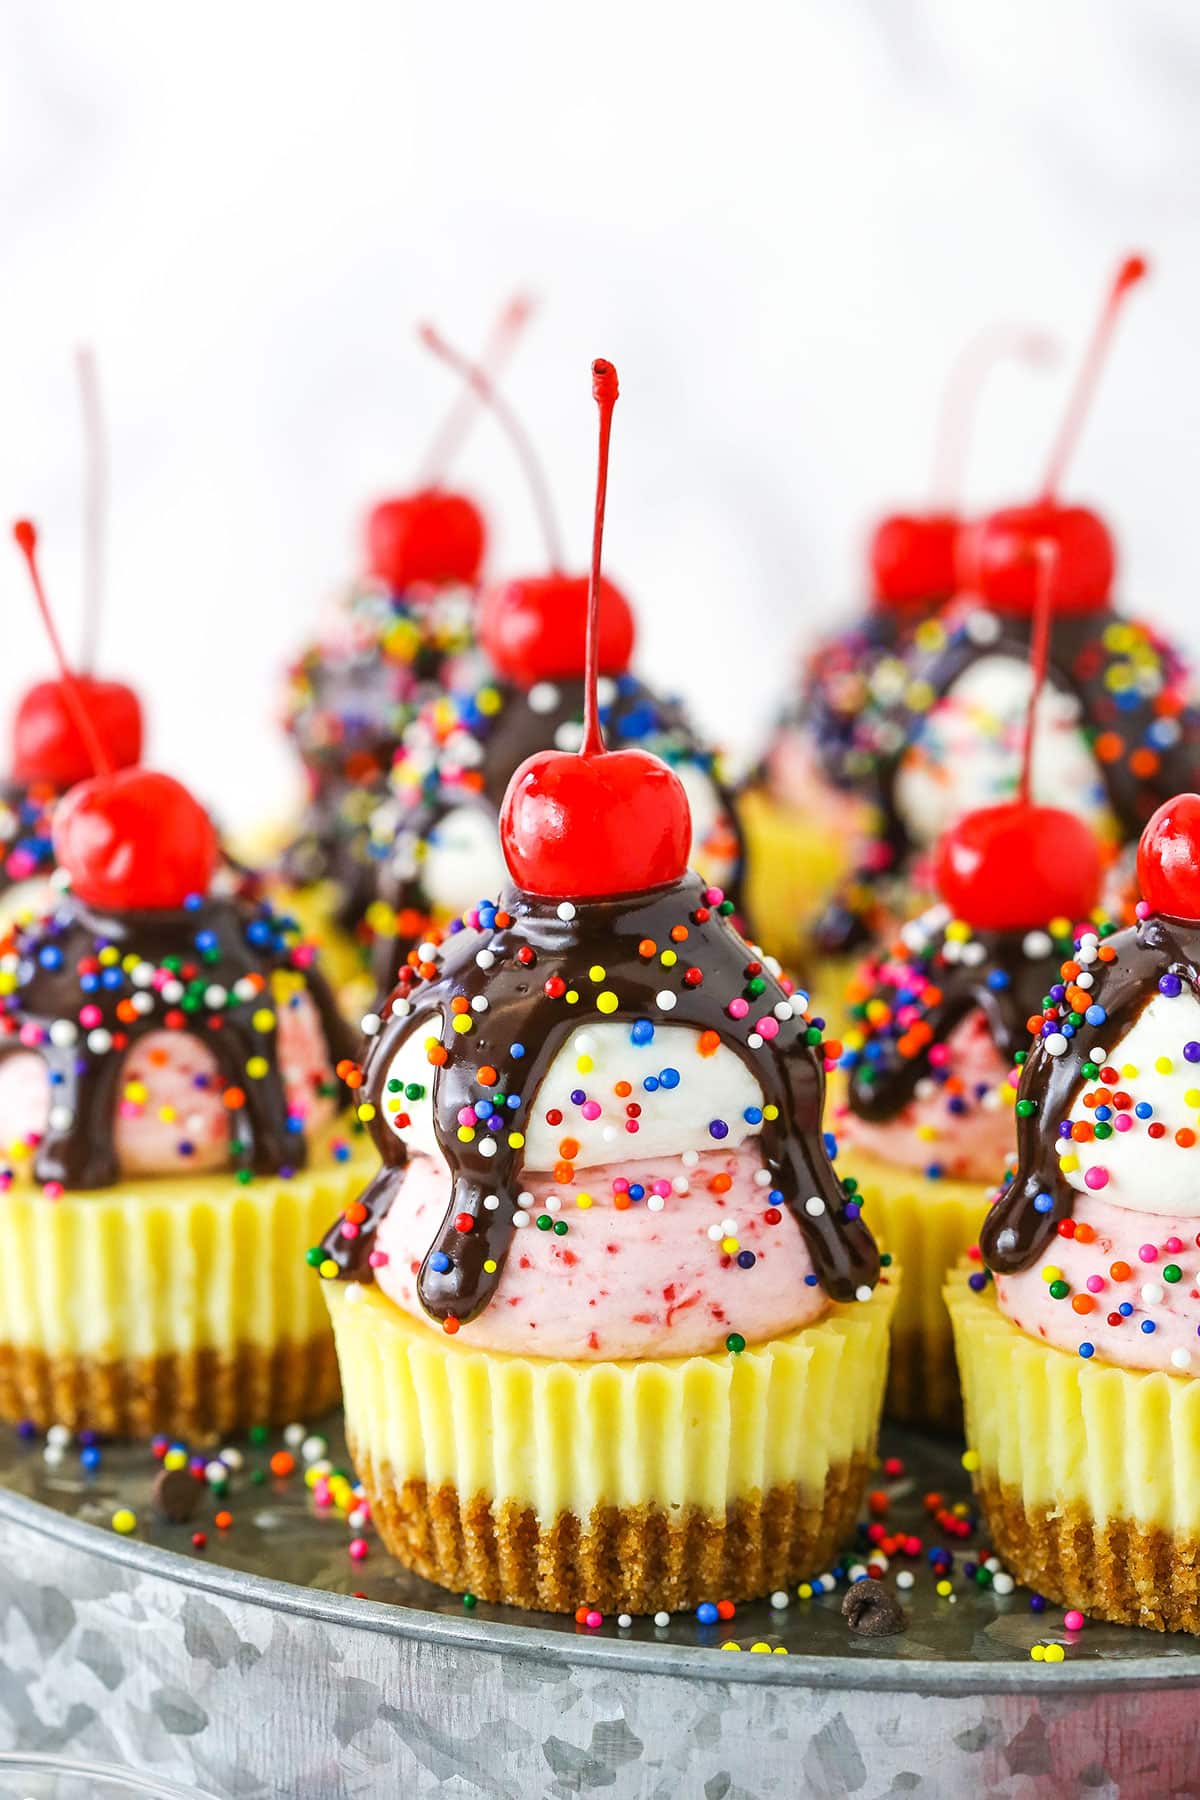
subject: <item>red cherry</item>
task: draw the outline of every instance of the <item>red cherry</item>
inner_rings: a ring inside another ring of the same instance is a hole
[[[1036,545],[1040,541],[1056,550],[1054,605],[1059,613],[1082,613],[1104,607],[1111,593],[1116,561],[1112,538],[1102,519],[1086,508],[1062,506],[1057,499],[1063,476],[1091,404],[1125,297],[1147,274],[1147,264],[1141,256],[1129,256],[1116,269],[1083,358],[1051,453],[1039,498],[1033,504],[999,510],[962,533],[957,567],[962,584],[1002,611],[1032,612],[1037,592]]]
[[[141,768],[132,768],[90,779],[72,788],[57,805],[51,827],[57,860],[70,876],[73,891],[87,904],[100,910],[120,912],[177,908],[190,896],[206,893],[218,861],[218,839],[208,813],[174,777]]]
[[[76,722],[63,682],[49,679],[30,688],[21,699],[13,724],[12,775],[19,782],[42,780],[61,790],[70,787],[94,773],[93,758]],[[127,767],[139,762],[142,748],[143,724],[141,705],[134,691],[124,683],[79,675],[74,682],[112,766]]]
[[[521,889],[537,896],[561,899],[607,898],[673,884],[686,872],[691,844],[690,810],[683,786],[666,764],[643,750],[629,749],[593,754],[543,751],[527,759],[512,777],[501,812],[500,839],[512,878]]]
[[[691,840],[690,810],[683,786],[663,761],[639,749],[606,752],[599,722],[597,684],[601,664],[602,594],[601,561],[611,419],[618,392],[616,369],[601,359],[592,366],[593,391],[601,416],[591,571],[586,615],[584,739],[579,754],[544,751],[529,757],[513,775],[500,813],[501,842],[512,878],[526,893],[563,900],[607,898],[673,884],[686,872]],[[561,672],[557,664],[545,673]]]
[[[88,676],[76,676],[68,662],[43,585],[38,558],[38,534],[32,522],[23,518],[13,525],[13,537],[25,561],[37,606],[60,672],[58,680],[40,683],[24,695],[14,725],[13,751],[14,773],[21,780],[43,779],[65,788],[93,773],[107,773],[115,766],[136,762],[141,752],[142,724],[140,705],[134,693],[124,684],[99,682]]]
[[[936,605],[951,597],[956,589],[955,548],[961,520],[953,513],[895,514],[880,521],[871,538],[869,553],[873,597],[877,605],[900,608],[921,603]]]
[[[1152,816],[1143,831],[1139,844],[1137,859],[1138,882],[1143,898],[1153,910],[1179,919],[1200,920],[1200,794],[1183,793],[1165,802]]]
[[[425,489],[414,494],[382,500],[368,514],[365,529],[367,571],[398,593],[415,584],[445,585],[453,583],[472,584],[477,579],[485,548],[486,528],[478,507],[466,496],[439,489]]]
[[[1087,917],[1098,902],[1103,872],[1101,850],[1093,833],[1077,816],[1060,809],[1015,800],[968,813],[942,837],[935,855],[936,888],[955,916],[978,930],[1012,931],[1044,927],[1048,920],[1062,916],[1074,921]]]
[[[879,521],[868,549],[875,605],[898,608],[940,605],[957,591],[955,555],[957,537],[962,523],[953,498],[961,489],[972,428],[986,380],[1003,358],[1015,355],[1031,365],[1048,361],[1053,348],[1045,336],[1024,326],[989,325],[966,344],[951,365],[939,413],[932,490],[937,502],[920,513],[898,513]]]
[[[511,580],[484,591],[479,605],[478,633],[481,644],[500,675],[526,688],[539,681],[578,678],[584,673],[588,617],[588,576],[551,575]],[[609,581],[600,579],[598,668],[601,675],[618,676],[628,669],[633,649],[635,631],[632,610],[622,593]]]
[[[1032,613],[1036,600],[1038,576],[1037,545],[1051,543],[1057,550],[1054,596],[1055,611],[1075,615],[1104,607],[1110,598],[1115,568],[1115,548],[1109,531],[1097,514],[1083,507],[1061,506],[1052,500],[1041,500],[1030,504],[1002,509],[966,527],[959,535],[957,563],[960,585],[999,610],[1016,613]]]

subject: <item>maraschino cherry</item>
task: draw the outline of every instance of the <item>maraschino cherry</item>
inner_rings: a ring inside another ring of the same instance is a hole
[[[549,569],[547,574],[508,580],[484,590],[480,600],[477,624],[478,638],[499,675],[526,689],[538,682],[579,678],[584,671],[590,611],[589,577],[564,574],[559,533],[542,465],[521,424],[485,372],[448,345],[432,327],[425,326],[420,334],[427,347],[456,370],[492,411],[507,434],[526,476],[547,546]],[[627,672],[634,645],[633,615],[626,598],[612,583],[602,579],[599,594],[598,663],[600,675],[617,676]]]
[[[432,586],[473,585],[478,577],[486,545],[486,527],[480,510],[469,497],[434,487],[380,501],[370,510],[365,523],[366,572],[384,583],[395,593],[419,584]]]
[[[960,537],[958,567],[961,585],[1001,611],[1030,613],[1036,601],[1038,543],[1053,542],[1059,551],[1055,584],[1055,605],[1060,612],[1074,614],[1102,609],[1110,598],[1116,562],[1114,542],[1104,521],[1090,508],[1062,505],[1057,497],[1068,461],[1075,448],[1126,296],[1146,275],[1149,266],[1140,255],[1124,259],[1112,281],[1081,367],[1051,455],[1040,495],[1032,504],[1001,509],[966,529]]]
[[[37,560],[37,533],[31,522],[23,520],[14,525],[14,537],[26,561],[38,606],[61,672],[56,686],[89,762],[90,777],[72,786],[55,807],[52,825],[54,851],[78,898],[101,911],[123,912],[174,908],[207,891],[219,857],[216,833],[206,812],[183,786],[172,777],[138,767],[117,768],[89,710],[88,691],[67,663],[44,591]]]
[[[935,881],[942,898],[956,916],[978,930],[1010,931],[1035,929],[1060,916],[1075,921],[1086,918],[1098,903],[1104,865],[1096,836],[1079,817],[1063,809],[1034,804],[1031,798],[1032,755],[1038,702],[1047,674],[1051,610],[1057,597],[1056,574],[1062,549],[1053,539],[1035,545],[1038,590],[1031,649],[1031,693],[1025,726],[1021,775],[1017,799],[968,813],[942,837],[935,855]]]
[[[114,767],[135,765],[142,751],[143,721],[139,698],[125,682],[99,680],[93,675],[103,586],[103,531],[106,506],[107,461],[94,356],[87,349],[79,351],[78,368],[85,440],[85,594],[82,669],[75,682],[96,735]],[[13,721],[11,774],[18,783],[44,782],[59,791],[90,775],[94,764],[60,680],[35,683],[21,698]]]
[[[1183,792],[1159,806],[1143,830],[1137,853],[1137,872],[1139,889],[1150,910],[1179,919],[1200,922],[1200,794]]]
[[[952,597],[957,586],[956,555],[958,536],[964,522],[956,499],[967,454],[971,426],[985,378],[1000,359],[1012,353],[1032,363],[1048,360],[1052,347],[1046,337],[1023,328],[1000,326],[990,328],[970,342],[952,365],[941,407],[932,487],[936,502],[929,510],[893,514],[882,519],[873,531],[868,550],[873,602],[878,607],[901,610],[915,606],[936,606]]]
[[[460,394],[429,449],[413,492],[380,500],[367,515],[364,534],[367,572],[399,594],[414,585],[473,585],[478,578],[486,546],[486,525],[476,502],[442,486],[444,474],[477,411],[476,395],[469,389]],[[482,360],[494,372],[502,366],[533,309],[528,299],[520,295],[507,305],[494,327]]]
[[[14,718],[12,740],[12,776],[22,784],[43,780],[57,790],[64,790],[87,777],[94,765],[61,681],[47,680],[34,685],[23,694]],[[76,691],[113,768],[136,765],[142,750],[142,714],[137,695],[123,682],[102,680],[81,673],[76,679]]]
[[[513,775],[501,811],[499,835],[513,882],[530,895],[564,901],[613,898],[673,884],[686,873],[691,841],[691,820],[686,794],[676,775],[658,758],[640,749],[606,750],[599,720],[598,681],[600,672],[601,564],[611,422],[618,391],[617,372],[611,363],[600,359],[592,364],[593,391],[600,417],[597,489],[587,615],[584,738],[578,754],[546,750],[529,757]]]

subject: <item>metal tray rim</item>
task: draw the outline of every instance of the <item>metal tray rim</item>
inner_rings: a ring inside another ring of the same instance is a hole
[[[979,1661],[876,1658],[865,1644],[861,1662],[848,1666],[846,1657],[794,1655],[787,1658],[729,1655],[714,1649],[587,1636],[577,1637],[578,1657],[593,1667],[690,1679],[828,1689],[854,1686],[864,1690],[967,1695],[1018,1691],[1034,1684],[1040,1692],[1104,1691],[1136,1685],[1145,1689],[1200,1685],[1200,1656],[1107,1658],[1046,1666]],[[107,1531],[0,1486],[0,1516],[79,1552],[234,1602],[266,1607],[323,1623],[476,1652],[522,1655],[537,1662],[564,1662],[564,1633],[504,1622],[455,1617],[402,1604],[359,1599],[217,1565]]]

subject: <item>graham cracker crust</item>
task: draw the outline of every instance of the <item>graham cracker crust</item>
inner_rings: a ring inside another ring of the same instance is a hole
[[[341,1391],[332,1337],[325,1334],[307,1343],[278,1346],[272,1350],[244,1343],[228,1354],[215,1348],[102,1363],[74,1356],[54,1356],[33,1348],[0,1343],[0,1418],[15,1424],[27,1419],[43,1430],[54,1424],[119,1437],[148,1437],[160,1432],[200,1441],[257,1424],[280,1424],[311,1418],[335,1405]]]
[[[595,1508],[586,1522],[566,1511],[544,1526],[533,1509],[510,1502],[497,1505],[482,1493],[464,1502],[451,1484],[431,1490],[422,1481],[397,1482],[391,1471],[351,1442],[352,1459],[370,1498],[372,1519],[389,1551],[410,1568],[441,1586],[526,1610],[571,1613],[585,1602],[606,1612],[649,1613],[693,1608],[704,1599],[747,1600],[824,1570],[852,1535],[867,1474],[867,1460],[861,1456],[830,1471],[820,1505],[790,1486],[735,1502],[721,1518],[697,1508],[666,1509],[649,1505]]]
[[[946,1331],[935,1338],[921,1331],[892,1331],[883,1416],[893,1421],[941,1432],[961,1433],[963,1424],[962,1394],[952,1334],[947,1316]]]
[[[1049,1599],[1111,1622],[1200,1635],[1200,1540],[1124,1519],[1097,1519],[1079,1502],[1043,1507],[1028,1507],[1017,1491],[1005,1487],[985,1472],[980,1472],[975,1481],[995,1550],[1014,1577]]]

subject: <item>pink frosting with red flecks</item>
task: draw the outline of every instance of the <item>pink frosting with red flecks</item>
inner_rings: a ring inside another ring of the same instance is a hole
[[[114,1141],[119,1169],[124,1176],[199,1173],[230,1167],[230,1113],[222,1099],[223,1084],[215,1059],[202,1042],[186,1033],[164,1030],[146,1033],[129,1052],[119,1081]],[[277,1009],[278,1055],[289,1111],[310,1135],[333,1120],[336,1098],[318,1092],[323,1084],[334,1084],[325,1038],[315,1005],[307,994],[298,994]],[[0,1157],[11,1157],[13,1145],[34,1145],[45,1130],[51,1104],[49,1073],[41,1056],[17,1053],[0,1062]]]
[[[1081,1346],[1091,1345],[1093,1358],[1133,1369],[1199,1373],[1200,1364],[1200,1198],[1195,1218],[1129,1210],[1089,1193],[1075,1196],[1068,1235],[1057,1235],[1043,1255],[1023,1271],[994,1277],[999,1309],[1025,1333],[1077,1355]],[[1068,1295],[1055,1299],[1049,1287],[1058,1274],[1068,1284]],[[1180,1271],[1179,1279],[1169,1279],[1163,1271]],[[1132,1307],[1128,1315],[1119,1313],[1122,1303]]]
[[[732,1331],[753,1343],[798,1329],[822,1317],[830,1302],[815,1278],[802,1231],[789,1212],[771,1206],[768,1186],[754,1180],[764,1167],[756,1146],[730,1151],[707,1150],[691,1161],[669,1156],[579,1169],[574,1185],[557,1184],[551,1174],[525,1174],[528,1223],[516,1232],[494,1299],[477,1318],[461,1325],[456,1341],[468,1347],[572,1359],[614,1360],[703,1354],[721,1350]],[[397,1199],[377,1231],[375,1250],[387,1259],[373,1271],[381,1290],[404,1311],[425,1321],[415,1285],[421,1262],[445,1211],[452,1180],[441,1156],[412,1154]],[[613,1179],[645,1187],[647,1197],[620,1209],[614,1204]],[[539,1215],[567,1223],[565,1236],[536,1226]],[[658,1212],[646,1205],[656,1184],[669,1189]],[[733,1236],[710,1237],[710,1227],[733,1224]],[[727,1175],[732,1183],[726,1191],[714,1192],[711,1180]],[[753,1253],[753,1267],[738,1266],[737,1252]],[[592,1196],[591,1206],[579,1207],[579,1195]]]
[[[893,1119],[865,1121],[845,1105],[837,1113],[837,1133],[842,1142],[895,1166],[922,1171],[936,1165],[943,1177],[998,1186],[1015,1149],[1012,1070],[995,1046],[991,1029],[978,1009],[961,1022],[937,1051],[941,1067],[918,1086],[916,1095]],[[964,1104],[964,1111],[952,1110],[951,1102]]]

